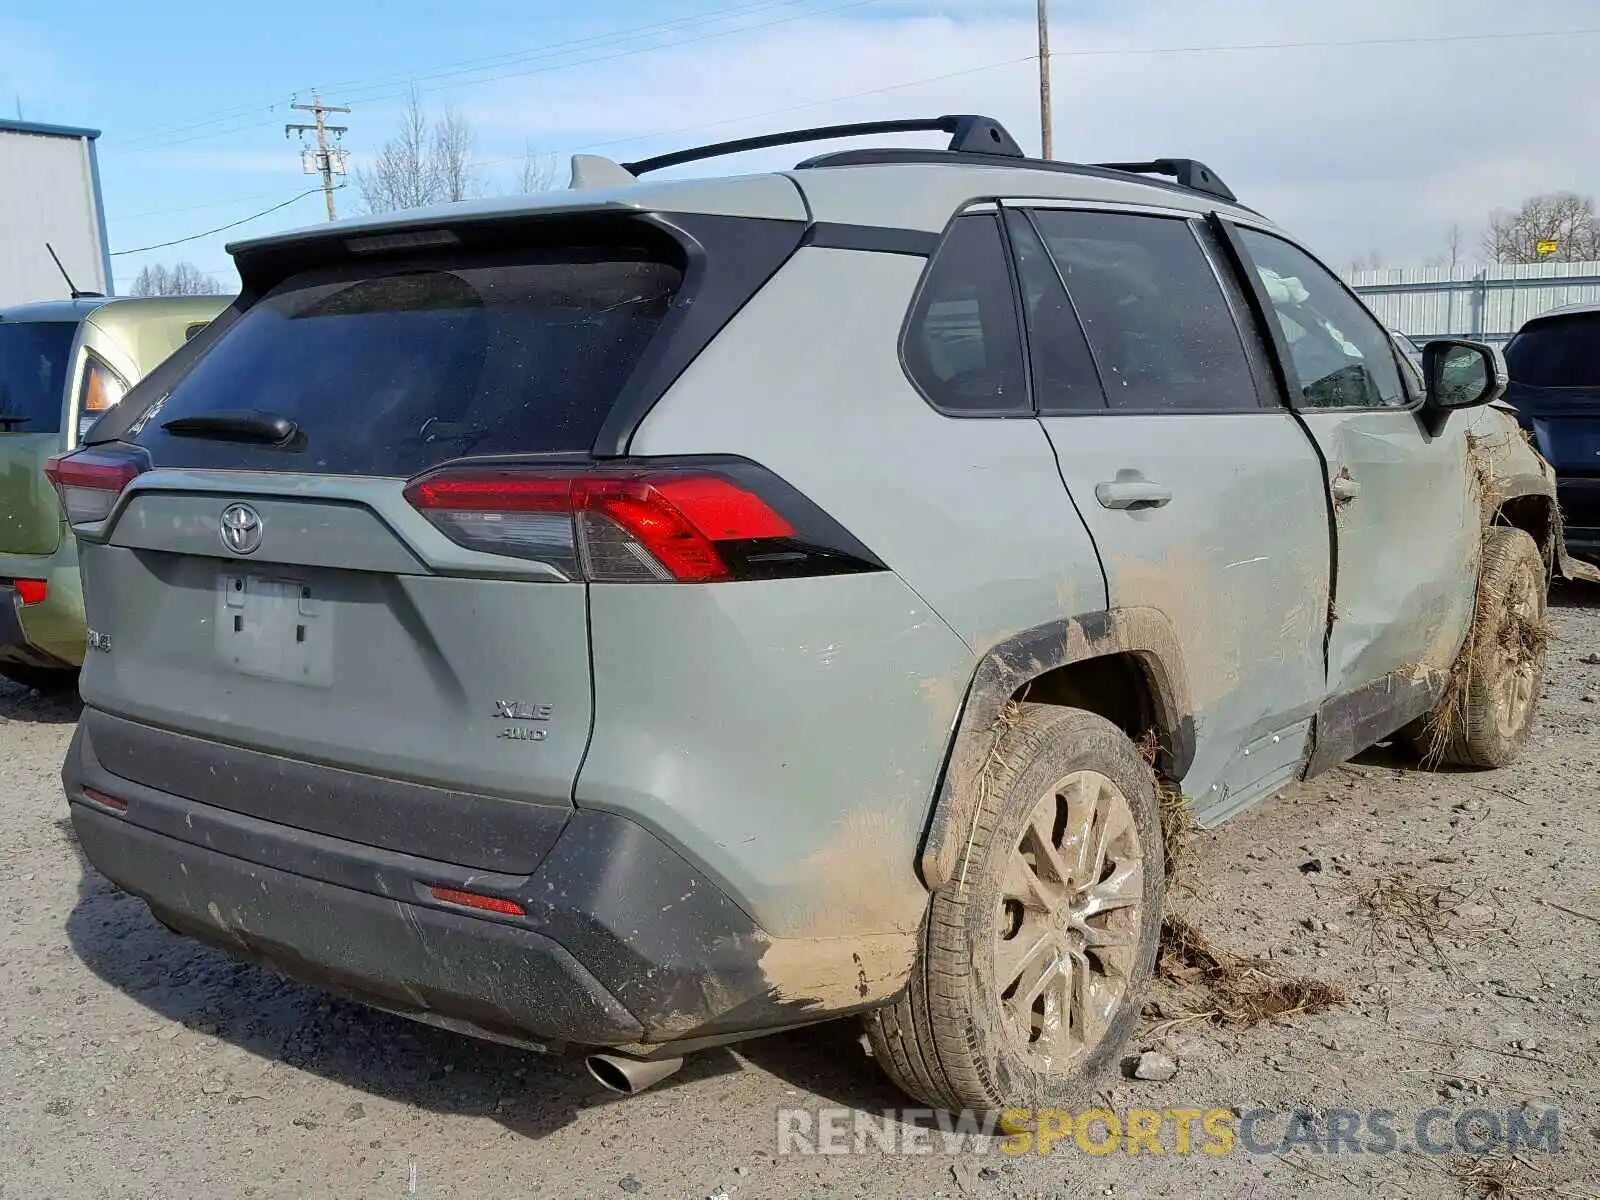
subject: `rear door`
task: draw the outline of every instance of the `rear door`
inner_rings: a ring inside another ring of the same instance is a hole
[[[1195,709],[1196,753],[1183,787],[1205,817],[1214,817],[1288,782],[1300,769],[1323,683],[1322,660],[1329,582],[1328,522],[1317,455],[1303,431],[1270,391],[1262,346],[1242,333],[1235,314],[1241,299],[1225,289],[1204,230],[1189,214],[1037,207],[1009,213],[1008,223],[1027,306],[1038,405],[1065,480],[1097,542],[1113,607],[1148,606],[1167,614],[1183,647]]]
[[[278,283],[193,360],[186,374],[99,454],[142,454],[150,469],[133,480],[104,527],[80,531],[91,649],[81,685],[86,704],[100,714],[277,756],[504,800],[566,804],[588,736],[591,711],[586,589],[571,566],[571,519],[464,501],[449,535],[406,499],[406,479],[462,456],[581,460],[672,306],[683,270],[648,247],[589,244],[311,266]],[[327,798],[265,815],[338,836],[365,838],[373,820]],[[130,749],[107,767],[158,787],[172,776],[163,762]],[[244,781],[217,777],[198,800],[248,810],[261,799]],[[465,865],[527,868],[495,844],[459,847]]]
[[[74,321],[0,322],[0,555],[49,555],[57,548],[61,534],[61,520],[55,497],[43,473],[44,460],[61,449],[61,424],[79,323]]]
[[[1335,513],[1336,572],[1328,664],[1329,703],[1319,730],[1318,766],[1364,748],[1428,709],[1461,643],[1473,605],[1481,535],[1478,494],[1470,473],[1465,419],[1450,420],[1436,437],[1419,421],[1420,393],[1407,386],[1393,338],[1335,276],[1296,246],[1267,231],[1235,226],[1232,234],[1248,265],[1289,377],[1291,405],[1316,440],[1326,466],[1330,502]]]

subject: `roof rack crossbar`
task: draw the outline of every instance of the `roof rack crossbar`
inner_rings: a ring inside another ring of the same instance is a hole
[[[812,128],[718,143],[683,150],[621,165],[635,176],[692,162],[748,151],[788,145],[879,134],[919,132],[944,132],[952,135],[949,151],[966,154],[978,153],[1023,159],[1026,153],[998,121],[985,116],[966,114],[930,118],[856,123]]]
[[[1165,158],[1146,162],[1114,163],[1094,164],[1100,168],[1138,174],[1155,174],[1173,177],[1180,186],[1214,196],[1231,203],[1237,201],[1237,196],[1213,171],[1200,161],[1186,158]]]

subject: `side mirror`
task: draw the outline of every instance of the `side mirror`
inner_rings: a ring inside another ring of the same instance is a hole
[[[1500,399],[1506,391],[1509,375],[1500,350],[1485,344],[1465,340],[1441,339],[1428,342],[1423,348],[1422,363],[1427,395],[1421,414],[1429,434],[1437,436],[1443,429],[1452,411],[1485,405]]]

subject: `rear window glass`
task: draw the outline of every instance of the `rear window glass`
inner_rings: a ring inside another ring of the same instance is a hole
[[[1533,387],[1553,388],[1600,387],[1600,313],[1550,319],[1530,325],[1514,338],[1504,352],[1511,381]]]
[[[295,276],[252,306],[173,388],[160,408],[147,414],[134,440],[150,448],[156,463],[321,473],[408,476],[460,455],[587,451],[683,282],[681,270],[647,253],[612,248],[531,251],[487,260],[437,260],[420,265]],[[290,419],[298,430],[286,448],[172,435],[161,427],[175,418],[250,408]]]
[[[77,327],[77,322],[0,322],[0,435],[11,433],[51,433],[59,431],[71,350]]]

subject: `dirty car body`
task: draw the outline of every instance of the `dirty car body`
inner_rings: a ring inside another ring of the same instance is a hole
[[[1525,523],[1552,544],[1551,480],[1502,412],[1478,408],[1430,428],[1421,383],[1384,329],[1328,271],[1263,218],[1220,194],[1131,172],[953,151],[845,152],[778,174],[651,184],[589,159],[575,172],[616,185],[359,220],[234,246],[244,292],[224,316],[142,385],[74,460],[89,497],[76,513],[92,646],[64,784],[87,858],[173,928],[378,1006],[494,1039],[660,1056],[887,1004],[908,985],[929,900],[957,864],[997,718],[1017,698],[1085,707],[1159,746],[1158,764],[1211,823],[1396,731],[1434,702],[1471,620],[1481,521]]]
[[[129,388],[184,342],[190,330],[205,324],[227,304],[224,298],[197,297],[177,299],[84,299],[23,305],[0,311],[0,673],[32,684],[71,680],[83,657],[84,629],[75,542],[64,523],[44,468],[47,458],[74,449],[89,426],[115,404]]]

